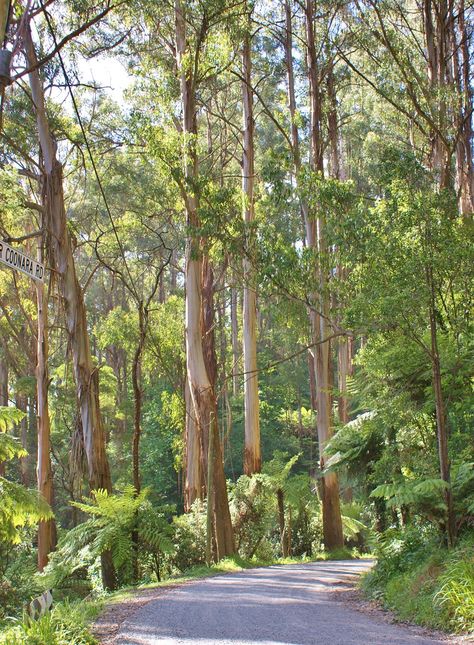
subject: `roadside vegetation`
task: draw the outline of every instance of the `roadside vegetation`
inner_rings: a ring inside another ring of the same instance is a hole
[[[93,642],[85,624],[114,592],[257,564],[374,554],[378,561],[363,588],[403,618],[457,632],[473,631],[474,467],[474,289],[474,5],[466,0],[12,0],[0,0],[0,626],[4,645],[80,645]],[[55,605],[39,621],[27,618],[27,604],[51,588]],[[42,264],[46,280],[31,271]]]
[[[380,538],[376,551],[378,561],[374,569],[363,578],[362,587],[368,598],[379,601],[387,608],[393,611],[402,620],[419,624],[428,627],[458,633],[470,633],[474,628],[474,536],[467,536],[460,540],[456,547],[449,550],[440,543],[439,535],[419,528],[410,528],[403,532],[392,531]]]

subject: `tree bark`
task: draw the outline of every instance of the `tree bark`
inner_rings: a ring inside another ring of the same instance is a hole
[[[301,159],[300,153],[299,134],[297,123],[297,110],[295,90],[295,85],[292,50],[293,50],[293,35],[291,5],[290,0],[285,0],[285,59],[287,74],[288,98],[288,105],[290,114],[291,126],[291,137],[293,162],[296,185],[298,187],[300,183]],[[311,409],[316,413],[317,411],[317,393],[315,367],[315,357],[313,347],[308,350],[307,358],[309,381],[309,388]],[[303,241],[306,247],[308,244],[306,231],[309,219],[308,205],[305,199],[300,198],[300,206],[303,229]],[[317,428],[315,428],[315,441],[317,438]],[[308,316],[311,317],[311,313],[308,308]],[[311,443],[311,455],[314,447]]]
[[[236,287],[232,285],[231,290],[231,330],[232,352],[232,379],[233,395],[234,397],[238,396],[239,390],[239,379],[238,375],[239,367],[239,351],[238,328],[238,291]]]
[[[8,369],[8,365],[5,358],[0,355],[0,406],[7,407],[9,403],[8,376],[9,371]],[[0,476],[4,476],[6,470],[5,466],[5,462],[0,461]]]
[[[27,405],[27,398],[25,394],[21,393],[16,393],[15,400],[16,407],[20,410],[25,413],[25,417],[20,421],[20,439],[23,449],[28,452],[28,428]],[[20,466],[21,480],[23,485],[28,488],[29,486],[29,455],[20,458]]]
[[[329,158],[329,171],[332,178],[342,180],[344,175],[341,157],[339,128],[337,110],[337,99],[334,74],[334,61],[330,59],[328,63],[327,80],[327,89],[329,105],[328,118]],[[340,337],[337,342],[338,388],[338,416],[341,423],[346,424],[349,420],[349,401],[347,393],[347,378],[352,372],[352,343],[349,337]],[[346,280],[347,272],[343,266],[337,266],[337,278],[342,282]],[[348,495],[353,496],[346,488],[345,494],[346,500]]]
[[[257,334],[256,311],[255,235],[253,227],[255,217],[254,204],[254,136],[253,93],[251,83],[251,59],[250,14],[244,40],[242,54],[243,80],[242,84],[243,106],[243,130],[244,134],[243,147],[242,179],[243,201],[243,214],[246,230],[245,252],[243,262],[244,285],[243,290],[243,348],[244,370],[244,414],[245,424],[244,473],[248,475],[261,471],[261,459],[258,378],[257,373]]]
[[[288,542],[285,527],[284,497],[284,492],[280,487],[276,493],[277,497],[278,519],[279,524],[280,540],[281,547],[283,559],[288,556]]]
[[[449,547],[454,544],[456,537],[456,531],[455,518],[451,488],[450,463],[448,448],[448,432],[446,414],[441,375],[441,366],[437,336],[436,308],[434,280],[432,266],[427,266],[426,271],[426,278],[430,296],[429,309],[431,350],[430,354],[432,370],[432,382],[435,399],[437,438],[440,473],[441,479],[447,484],[444,495],[447,511],[446,534]]]
[[[435,127],[431,127],[430,141],[429,165],[437,183],[441,189],[447,188],[452,185],[450,164],[452,153],[447,142],[448,128],[448,115],[446,101],[447,69],[449,53],[449,41],[448,24],[449,16],[447,0],[423,0],[422,12],[427,58],[428,77],[434,103],[436,107],[434,111],[434,121]]]
[[[206,474],[208,463],[208,437],[212,432],[214,452],[214,462],[210,464],[213,469],[213,499],[208,500],[208,507],[212,513],[213,538],[215,545],[215,558],[218,559],[234,553],[235,549],[218,433],[216,397],[209,368],[214,374],[215,360],[206,365],[205,350],[204,343],[207,337],[213,344],[213,333],[211,328],[203,329],[203,321],[208,312],[203,315],[203,264],[207,259],[202,247],[202,241],[195,232],[199,227],[197,184],[198,172],[197,163],[196,138],[197,132],[195,82],[191,61],[186,59],[190,54],[186,38],[186,25],[184,8],[180,1],[176,0],[175,7],[176,45],[177,66],[180,79],[181,98],[183,110],[183,120],[182,133],[184,140],[184,174],[191,188],[182,193],[185,204],[188,233],[186,248],[186,292],[185,305],[186,361],[191,400],[193,405],[201,449],[202,472]],[[197,57],[200,52],[193,52]]]
[[[185,430],[184,445],[185,475],[184,498],[184,506],[185,512],[189,512],[193,503],[197,499],[202,499],[205,493],[205,489],[202,476],[200,450],[199,433],[196,423],[195,414],[191,398],[188,379],[186,377],[184,389],[185,413]]]
[[[49,383],[48,358],[48,302],[44,285],[39,282],[35,282],[37,298],[37,354],[36,377],[37,399],[37,476],[38,490],[51,507],[53,503],[53,480],[50,451],[50,422],[48,397]],[[46,521],[41,521],[38,526],[38,570],[42,571],[48,562],[50,552],[54,549],[56,533],[54,519]],[[43,262],[42,241],[38,246],[38,261]]]
[[[329,321],[330,309],[330,300],[328,280],[324,263],[328,253],[324,230],[325,224],[323,214],[319,212],[306,219],[306,238],[308,246],[313,250],[315,258],[315,282],[319,293],[316,299],[313,295],[310,316],[313,340],[317,344],[314,351],[317,389],[317,424],[321,470],[324,470],[324,450],[333,433],[332,412],[332,374],[330,341],[324,341],[330,334]],[[321,133],[321,119],[322,115],[318,65],[314,33],[314,0],[307,0],[305,14],[306,21],[307,55],[311,125],[311,166],[313,171],[323,175],[323,147]],[[324,541],[326,549],[331,550],[342,547],[344,543],[340,509],[338,477],[336,473],[328,473],[322,479],[321,485]]]
[[[451,58],[453,69],[453,77],[458,97],[455,118],[457,142],[456,147],[456,188],[460,214],[465,218],[472,217],[474,210],[474,177],[473,150],[472,105],[473,100],[470,75],[471,62],[469,52],[472,35],[466,30],[465,9],[464,0],[460,0],[455,7],[454,1],[449,3],[449,13]]]
[[[453,545],[455,538],[455,520],[450,481],[450,464],[448,450],[448,431],[446,417],[446,411],[442,387],[440,357],[438,348],[436,310],[436,289],[432,261],[428,258],[425,269],[427,290],[430,334],[430,357],[432,369],[432,384],[435,401],[437,437],[440,472],[441,478],[446,482],[445,499],[447,510],[446,533],[448,545]],[[445,93],[448,76],[448,59],[450,55],[449,10],[446,0],[434,4],[432,0],[423,0],[424,33],[428,56],[428,75],[433,93]],[[450,186],[450,171],[451,153],[441,141],[440,132],[447,132],[447,116],[445,98],[439,100],[437,125],[439,130],[431,132],[432,143],[430,151],[429,164],[433,170],[438,190],[442,190]],[[431,256],[432,242],[428,221],[428,228],[426,238],[426,251]]]
[[[132,441],[132,477],[136,495],[140,493],[141,489],[140,470],[140,456],[139,449],[141,434],[142,404],[143,395],[142,380],[142,358],[145,341],[146,330],[143,307],[143,302],[138,303],[139,325],[139,334],[138,343],[134,355],[132,366],[132,383],[134,395],[134,429]]]
[[[29,75],[31,91],[36,113],[37,126],[43,162],[43,186],[42,197],[46,228],[48,232],[48,252],[50,263],[56,275],[64,308],[66,327],[72,355],[79,411],[81,418],[85,452],[87,460],[89,485],[92,490],[103,489],[110,493],[112,489],[108,460],[106,452],[105,435],[99,403],[99,376],[92,360],[83,293],[77,277],[64,204],[62,166],[56,155],[56,147],[50,128],[46,112],[44,93],[38,70],[34,69]],[[110,554],[105,554],[102,558],[102,572],[104,587],[111,588],[115,587],[115,576]],[[26,56],[30,67],[36,65],[37,59],[28,25],[26,29]]]

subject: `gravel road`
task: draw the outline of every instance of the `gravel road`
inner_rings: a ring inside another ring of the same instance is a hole
[[[296,565],[277,566],[249,570],[236,574],[225,575],[194,582],[165,592],[161,597],[141,607],[124,622],[114,642],[118,645],[299,645],[446,645],[447,640],[438,640],[409,627],[386,622],[379,612],[360,612],[349,603],[341,601],[335,590],[342,588],[357,574],[369,569],[369,561],[331,561]]]

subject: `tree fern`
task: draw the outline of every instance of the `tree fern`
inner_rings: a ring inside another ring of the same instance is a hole
[[[371,493],[371,497],[385,499],[389,507],[413,507],[414,510],[433,518],[444,514],[446,507],[444,500],[444,492],[448,484],[442,480],[434,478],[429,478],[421,480],[405,480],[381,485],[375,488]]]
[[[84,512],[88,516],[87,520],[71,530],[63,537],[45,572],[45,584],[59,585],[67,578],[85,566],[89,566],[102,554],[107,551],[111,552],[115,567],[119,571],[131,562],[133,551],[132,532],[138,531],[141,546],[150,551],[166,552],[173,547],[171,538],[172,530],[169,526],[164,514],[152,507],[147,498],[149,492],[146,488],[136,497],[133,486],[126,486],[116,494],[110,494],[104,490],[92,491],[90,497],[80,502],[73,502],[72,505]]]
[[[23,485],[10,481],[4,477],[0,477],[0,543],[9,544],[15,544],[21,542],[21,529],[26,526],[32,526],[43,520],[50,519],[53,515],[49,506],[37,491],[27,489]],[[17,457],[21,457],[27,454],[15,438],[4,433],[11,429],[24,417],[24,413],[14,408],[0,406],[0,461],[9,461]]]

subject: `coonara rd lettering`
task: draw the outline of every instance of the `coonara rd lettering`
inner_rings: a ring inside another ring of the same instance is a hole
[[[0,262],[1,262],[9,267],[20,271],[24,273],[37,281],[44,282],[45,270],[43,265],[32,258],[13,248],[4,241],[0,241]]]

